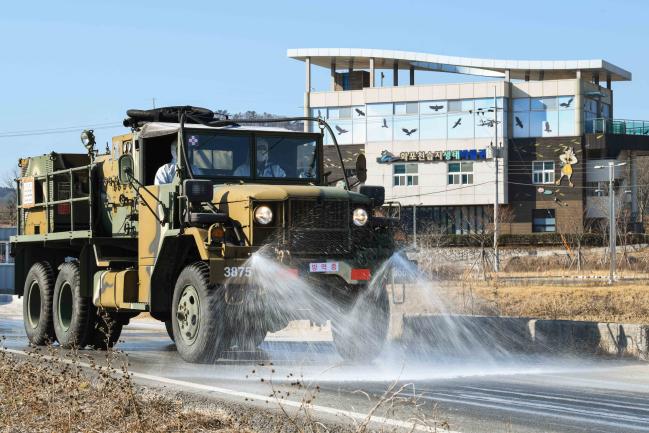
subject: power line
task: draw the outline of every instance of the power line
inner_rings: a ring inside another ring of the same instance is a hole
[[[107,122],[105,123],[98,123],[56,128],[39,129],[27,130],[5,131],[0,132],[0,138],[5,138],[29,136],[33,136],[53,134],[58,134],[74,132],[79,132],[84,129],[108,129],[123,126],[122,122]]]

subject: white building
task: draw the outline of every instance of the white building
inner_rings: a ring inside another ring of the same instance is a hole
[[[611,155],[610,139],[631,136],[641,139],[643,125],[625,123],[623,133],[613,131],[620,124],[612,121],[613,109],[612,81],[631,81],[631,73],[603,60],[553,61],[526,61],[478,59],[386,50],[330,48],[326,49],[290,49],[287,56],[306,63],[305,115],[327,118],[341,146],[354,146],[365,153],[368,163],[368,184],[384,185],[387,199],[396,199],[406,206],[416,205],[419,219],[444,226],[456,234],[482,228],[490,217],[498,185],[498,202],[511,209],[512,220],[508,227],[511,232],[555,231],[563,219],[603,216],[599,214],[586,215],[587,202],[585,190],[592,187],[585,162],[619,157],[622,150],[637,151],[649,143],[639,142],[630,147],[622,143],[615,154]],[[416,74],[442,72],[479,77],[468,83],[416,84]],[[312,66],[330,69],[329,89],[322,91],[313,91]],[[577,162],[570,165],[571,179],[564,175],[560,185],[554,185],[563,173],[561,155],[572,148]],[[599,151],[591,152],[589,143],[597,141],[597,135],[604,135]],[[399,81],[400,71],[407,71],[409,80],[402,86]],[[634,152],[623,152],[622,157],[631,158]],[[499,174],[496,182],[496,159],[499,164]],[[325,144],[332,144],[331,137],[325,137]]]

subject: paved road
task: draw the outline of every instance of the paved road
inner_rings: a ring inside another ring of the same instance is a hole
[[[128,353],[132,372],[138,381],[191,391],[207,397],[266,407],[277,408],[278,402],[294,410],[305,397],[313,404],[312,413],[326,420],[350,423],[359,422],[389,387],[402,392],[374,413],[376,423],[407,429],[415,416],[437,421],[439,426],[446,422],[450,430],[459,432],[649,432],[649,364],[626,361],[601,361],[568,357],[513,356],[499,357],[482,354],[479,359],[454,358],[447,355],[424,359],[414,359],[394,349],[387,350],[380,360],[372,365],[354,366],[342,364],[329,342],[266,341],[263,346],[268,360],[261,361],[230,360],[211,366],[185,364],[180,360],[163,327],[154,322],[135,320],[125,330],[120,348]],[[28,350],[21,319],[4,311],[0,306],[0,336],[8,337],[4,345],[13,350]]]

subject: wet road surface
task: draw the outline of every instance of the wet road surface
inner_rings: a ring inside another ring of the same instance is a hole
[[[313,405],[312,413],[325,419],[345,423],[360,423],[389,388],[393,397],[372,413],[377,424],[407,430],[415,419],[435,421],[440,431],[475,432],[649,432],[649,364],[635,361],[589,359],[565,356],[533,356],[515,355],[470,359],[448,356],[428,356],[424,359],[408,356],[394,348],[389,348],[380,359],[370,365],[345,365],[336,354],[330,342],[264,341],[264,361],[249,354],[233,354],[231,358],[216,365],[194,365],[183,363],[161,324],[153,321],[133,320],[124,331],[118,348],[128,354],[130,370],[138,381],[197,393],[206,397],[274,408],[281,404],[294,410],[306,401]],[[4,347],[20,351],[29,351],[20,316],[4,314],[0,307],[0,336],[6,336]],[[82,352],[98,358],[106,355],[89,351]]]

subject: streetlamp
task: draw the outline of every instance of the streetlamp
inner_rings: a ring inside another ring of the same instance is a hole
[[[610,261],[609,284],[613,284],[616,267],[616,228],[615,207],[614,184],[615,167],[624,166],[627,162],[616,163],[613,161],[609,161],[607,166],[601,165],[594,166],[595,169],[603,169],[608,167],[609,171],[609,245]]]

